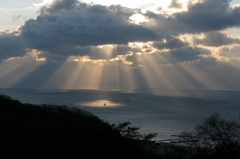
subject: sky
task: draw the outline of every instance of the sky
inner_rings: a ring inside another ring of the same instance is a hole
[[[121,90],[144,89],[195,89],[226,90],[240,90],[240,0],[167,0],[161,1],[153,0],[149,1],[119,0],[112,1],[108,0],[88,0],[84,1],[72,0],[9,0],[0,2],[0,88],[10,88],[14,87],[54,89],[102,89]]]

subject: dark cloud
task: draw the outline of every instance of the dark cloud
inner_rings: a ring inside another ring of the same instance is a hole
[[[154,13],[149,11],[145,14],[142,13],[140,9],[132,9],[118,5],[106,6],[82,3],[77,0],[54,0],[52,4],[48,4],[42,8],[39,16],[35,19],[30,19],[20,28],[19,33],[10,33],[5,32],[0,34],[0,60],[6,59],[12,57],[21,56],[25,54],[26,50],[35,49],[45,53],[38,56],[46,56],[49,60],[60,59],[66,59],[69,55],[80,56],[88,56],[93,59],[110,59],[122,55],[140,52],[150,55],[154,50],[152,47],[159,49],[169,49],[169,52],[161,55],[173,62],[189,61],[201,58],[203,54],[210,54],[209,50],[205,50],[198,48],[192,48],[189,44],[184,42],[177,38],[179,34],[196,33],[202,33],[206,36],[202,39],[195,39],[194,43],[209,46],[219,46],[239,43],[239,39],[230,37],[226,34],[217,31],[222,30],[232,27],[240,27],[240,7],[229,8],[229,0],[213,0],[189,1],[187,11],[179,12],[167,16],[162,13]],[[136,13],[145,15],[148,19],[148,21],[138,24],[131,23],[129,17]],[[138,47],[132,47],[128,46],[128,42],[148,42],[151,41],[152,45],[147,45],[142,48]],[[173,0],[170,6],[175,7],[180,4],[178,0]],[[107,44],[112,44],[113,48],[109,50],[105,48]],[[105,50],[96,46],[103,45]]]
[[[0,32],[0,61],[7,59],[10,57],[14,57],[21,56],[25,54],[25,47],[24,49],[23,45],[22,41],[20,37],[16,35],[18,33],[16,32],[11,33],[5,32]]]
[[[205,32],[205,37],[202,39],[196,39],[195,42],[197,44],[199,44],[207,46],[219,46],[232,44],[236,44],[240,43],[240,39],[234,38],[232,38],[228,35],[224,33],[218,32],[207,32],[206,34]]]
[[[49,6],[45,6],[41,8],[41,12],[44,13],[49,12],[53,12],[58,11],[63,9],[64,10],[73,9],[71,8],[75,7],[73,6],[79,2],[76,0],[53,0],[53,1]]]
[[[155,42],[153,45],[153,47],[160,49],[171,49],[183,47],[188,45],[186,44],[177,38],[171,38],[169,39],[168,39],[164,42]]]
[[[220,54],[222,56],[228,57],[231,58],[240,58],[240,46],[234,46],[236,47],[229,48],[225,48],[221,49]]]
[[[187,11],[169,14],[160,9],[159,13],[150,12],[142,13],[140,9],[132,9],[118,5],[106,6],[82,3],[77,0],[54,0],[52,4],[48,4],[42,8],[36,19],[27,20],[19,30],[18,32],[13,32],[5,31],[0,33],[0,83],[5,88],[7,83],[17,86],[36,87],[43,86],[52,86],[53,83],[58,87],[64,86],[64,82],[70,83],[66,80],[71,79],[71,88],[86,88],[85,83],[91,83],[95,77],[99,76],[99,80],[97,84],[100,88],[114,88],[117,84],[120,88],[124,82],[128,83],[124,88],[146,87],[161,86],[161,87],[202,88],[222,89],[231,88],[235,89],[239,87],[239,73],[240,45],[239,38],[232,38],[226,32],[228,28],[240,27],[240,7],[231,8],[229,5],[230,0],[189,0]],[[142,14],[146,17],[148,21],[136,24],[128,18],[137,13]],[[169,8],[180,8],[181,5],[178,0],[172,0]],[[213,54],[209,49],[200,48],[204,46],[208,46],[217,47]],[[219,45],[224,48],[217,53]],[[15,16],[15,19],[23,18],[19,16]],[[131,63],[131,69],[126,65]],[[196,38],[190,41],[191,36]],[[204,35],[202,39],[200,35]],[[133,87],[128,87],[133,84]]]
[[[211,53],[209,50],[201,48],[195,47],[186,47],[188,46],[180,48],[174,49],[172,49],[166,52],[154,52],[156,53],[137,55],[135,54],[126,58],[127,61],[135,63],[133,64],[136,65],[145,65],[147,64],[143,62],[145,61],[145,59],[151,59],[151,61],[154,61],[154,64],[161,64],[163,65],[181,63],[194,61],[201,62],[207,61],[207,59],[203,57],[205,56],[203,55],[210,55]],[[215,61],[214,59],[210,58],[211,60],[210,59],[211,62]],[[140,60],[143,59],[144,59],[144,60]]]
[[[127,53],[134,52],[141,52],[141,49],[139,48],[132,48],[127,45],[120,45],[122,46],[117,46],[116,49],[115,49],[118,55],[123,55]]]
[[[188,11],[179,12],[172,15],[166,17],[160,14],[158,14],[151,12],[147,12],[145,15],[155,24],[153,25],[146,24],[149,28],[154,29],[158,32],[160,36],[178,35],[185,33],[197,33],[211,31],[215,31],[222,30],[233,27],[240,27],[240,7],[230,8],[229,4],[229,0],[204,0],[200,2],[191,1],[188,4]],[[196,2],[192,4],[191,2]]]
[[[118,45],[112,46],[104,45],[106,46],[96,47],[93,46],[89,47],[85,47],[87,50],[87,48],[89,49],[88,52],[85,53],[86,56],[86,54],[92,59],[106,59],[108,60],[117,57],[119,55],[124,55],[137,52],[140,52],[141,50],[137,48],[132,48],[127,45]]]
[[[138,10],[133,9],[129,9],[121,6],[112,6],[108,7],[100,5],[88,5],[84,3],[79,3],[75,2],[68,5],[73,7],[68,10],[58,9],[54,8],[54,4],[50,6],[50,13],[42,13],[38,16],[36,20],[33,19],[26,22],[21,29],[21,35],[28,43],[30,47],[38,49],[47,51],[49,50],[54,51],[55,48],[58,48],[67,52],[69,48],[73,48],[79,46],[94,46],[108,44],[127,44],[128,42],[141,41],[151,41],[155,39],[155,36],[153,32],[147,29],[142,26],[134,24],[129,22],[129,16],[133,14]],[[65,6],[61,3],[57,5]],[[54,53],[60,53],[58,52],[51,52]],[[57,3],[58,1],[54,2]]]
[[[170,50],[168,53],[162,55],[166,57],[165,58],[169,59],[170,62],[174,62],[175,63],[180,62],[184,62],[198,60],[203,58],[202,55],[209,55],[212,53],[209,50],[201,48],[186,47],[182,47],[184,48]]]
[[[139,11],[139,9],[130,9],[119,5],[107,7],[100,5],[89,5],[84,3],[80,3],[76,1],[57,0],[52,4],[43,8],[41,13],[35,20],[33,19],[29,20],[22,26],[20,35],[30,48],[46,51],[51,54],[67,56],[72,55],[88,55],[94,58],[99,57],[103,57],[104,53],[99,48],[95,48],[95,46],[109,44],[125,45],[129,42],[140,41],[149,41],[154,39],[155,37],[154,33],[139,25],[134,24],[129,22],[129,17]],[[112,55],[125,54],[121,46],[119,46]]]
[[[177,0],[172,0],[169,6],[167,7],[177,9],[183,8],[181,7],[183,6],[182,3]]]
[[[225,29],[231,27],[235,27],[240,25],[240,18],[236,18],[240,16],[240,8],[235,8],[231,9],[229,6],[229,0],[203,0],[202,3],[189,3],[187,12],[179,13],[177,13],[174,17],[178,23],[182,25],[186,24],[187,29],[192,30],[192,32],[198,32],[205,31],[220,30]]]

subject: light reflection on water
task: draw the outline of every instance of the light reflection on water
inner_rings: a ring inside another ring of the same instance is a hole
[[[125,105],[121,103],[117,103],[109,100],[92,100],[94,101],[80,102],[76,103],[73,105],[80,106],[94,107],[99,108],[112,108],[121,107]]]

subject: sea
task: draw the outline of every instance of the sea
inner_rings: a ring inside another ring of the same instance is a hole
[[[14,89],[4,88],[0,89],[0,94],[5,94],[24,103],[39,104],[46,104],[63,105],[71,107],[75,107],[91,113],[99,117],[99,118],[112,124],[117,124],[128,121],[131,122],[131,127],[140,127],[139,131],[145,134],[152,133],[156,133],[158,134],[155,140],[164,140],[171,139],[173,135],[178,135],[183,131],[192,131],[195,125],[201,123],[210,115],[217,112],[224,118],[228,120],[233,120],[240,122],[240,90],[172,90],[174,89],[164,90],[161,89],[155,90],[81,90],[37,89],[26,89],[20,88]]]

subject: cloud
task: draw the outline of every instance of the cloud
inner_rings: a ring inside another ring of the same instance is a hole
[[[18,16],[13,16],[13,20],[15,23],[15,21],[20,19],[22,16],[20,15],[16,15]]]
[[[58,11],[63,9],[66,10],[66,9],[68,10],[74,8],[74,6],[79,2],[76,0],[53,0],[53,2],[49,4],[47,4],[41,8],[41,11],[42,13],[47,12],[53,12]]]
[[[211,31],[215,31],[224,30],[228,28],[236,27],[240,27],[240,19],[237,17],[240,17],[240,7],[230,8],[229,4],[229,0],[204,0],[196,2],[189,0],[188,7],[187,11],[184,11],[165,16],[161,14],[155,13],[149,11],[145,14],[148,18],[152,25],[148,23],[145,23],[146,27],[150,28],[158,33],[159,36],[165,37],[169,37],[169,35],[177,35],[187,33],[198,33]]]
[[[224,48],[220,50],[220,55],[223,56],[230,58],[236,58],[240,59],[240,46],[234,46],[236,47],[228,48]]]
[[[7,59],[11,57],[15,57],[24,55],[25,53],[25,48],[21,39],[18,35],[15,35],[19,32],[7,33],[9,32],[0,32],[0,61]]]
[[[166,53],[162,54],[165,58],[166,60],[167,58],[170,63],[175,63],[193,61],[204,59],[203,55],[209,55],[212,53],[209,50],[201,48],[195,47],[185,47],[178,49],[174,49],[169,51]]]
[[[100,5],[89,5],[84,3],[80,3],[73,1],[69,3],[62,0],[63,1],[57,1],[48,8],[44,7],[47,12],[43,12],[35,19],[37,20],[32,19],[27,21],[22,27],[20,36],[28,42],[29,46],[33,48],[47,51],[48,50],[54,51],[53,47],[54,48],[58,48],[67,52],[68,48],[73,48],[79,46],[83,47],[86,46],[93,46],[109,44],[114,44],[125,45],[130,42],[139,41],[150,41],[155,39],[155,34],[151,31],[147,29],[140,25],[134,24],[129,21],[129,16],[133,14],[139,10],[126,8],[121,6],[110,6],[108,7]],[[62,9],[65,3],[67,3],[66,8]],[[57,53],[56,51],[51,53]]]
[[[169,8],[180,9],[183,7],[182,3],[177,0],[172,0],[169,6],[168,5]]]
[[[94,46],[88,46],[80,48],[79,49],[79,53],[80,51],[82,56],[87,55],[92,59],[95,60],[101,59],[108,60],[112,59],[120,55],[132,54],[130,53],[135,52],[133,53],[142,51],[141,50],[137,48],[131,48],[130,46],[126,45],[104,45],[96,47]],[[76,54],[74,55],[78,55],[80,54]]]
[[[131,56],[126,57],[126,60],[133,63],[135,67],[135,65],[147,65],[150,63],[145,63],[146,60],[144,59],[152,59],[149,61],[153,61],[154,64],[167,65],[175,64],[179,63],[192,62],[203,62],[207,61],[207,58],[204,57],[211,54],[211,53],[209,50],[201,48],[196,47],[192,47],[184,46],[186,47],[177,48],[162,52],[161,51],[157,51],[153,53],[147,54],[149,53],[145,53],[138,55],[139,54],[135,54]],[[209,58],[212,62],[215,61],[213,58]]]
[[[177,13],[173,16],[176,20],[176,22],[182,25],[187,24],[185,29],[189,30],[193,32],[211,31],[216,30],[222,30],[231,27],[235,27],[240,26],[240,18],[236,18],[240,16],[240,8],[230,8],[229,5],[230,0],[203,0],[202,3],[191,3],[191,0],[188,6],[188,10],[187,12]]]
[[[149,11],[143,13],[140,9],[134,8],[129,8],[118,5],[106,6],[82,3],[77,0],[55,0],[51,3],[47,0],[40,4],[45,4],[40,11],[36,19],[30,19],[25,22],[17,32],[13,32],[5,31],[0,33],[0,64],[2,72],[0,79],[4,86],[6,81],[10,81],[9,86],[14,83],[14,86],[28,86],[32,84],[36,86],[40,86],[52,79],[54,85],[58,81],[59,87],[66,82],[64,86],[73,86],[70,88],[89,88],[84,85],[89,85],[95,82],[96,88],[104,88],[103,85],[109,88],[109,83],[116,84],[119,88],[122,81],[127,81],[126,89],[133,83],[142,87],[158,87],[159,83],[163,87],[171,87],[192,88],[191,84],[201,88],[234,88],[236,84],[239,85],[237,80],[239,76],[240,43],[238,38],[231,37],[227,29],[240,27],[240,6],[229,7],[229,0],[190,0],[185,11],[180,10],[177,13],[170,9],[167,12],[163,9],[157,13]],[[135,24],[129,18],[135,14],[140,14],[146,17],[146,21]],[[169,7],[177,9],[182,7],[178,0],[173,0]],[[218,87],[219,81],[223,83],[228,82],[227,87]],[[14,75],[21,77],[14,79]],[[182,82],[178,82],[181,77]]]
[[[161,12],[157,13],[152,12],[142,13],[140,9],[134,9],[125,7],[118,5],[107,6],[90,4],[83,3],[76,0],[55,0],[51,3],[45,4],[37,18],[26,21],[24,25],[20,28],[18,33],[1,33],[0,38],[0,52],[1,50],[0,60],[25,55],[26,50],[35,50],[39,51],[38,57],[45,57],[50,60],[55,61],[63,61],[69,56],[86,56],[94,60],[102,59],[107,60],[121,56],[126,56],[129,60],[131,55],[139,53],[149,55],[157,51],[161,52],[162,49],[168,49],[168,51],[164,56],[171,62],[195,61],[207,54],[203,59],[210,58],[210,50],[203,50],[193,46],[191,41],[185,42],[185,39],[179,39],[180,35],[200,33],[205,37],[196,39],[192,42],[199,45],[218,47],[219,46],[234,44],[239,44],[239,39],[231,37],[225,33],[218,31],[233,27],[240,27],[240,21],[240,8],[236,7],[230,8],[228,0],[216,0],[188,1],[188,10],[167,15]],[[146,16],[147,21],[137,24],[131,22],[130,17],[137,13]],[[173,0],[171,5],[177,7],[180,1]],[[136,42],[145,43],[140,47],[134,44],[136,46],[130,46]]]
[[[240,39],[236,38],[232,38],[228,35],[225,33],[219,32],[213,31],[215,32],[208,32],[204,34],[204,38],[200,39],[196,39],[195,42],[197,44],[199,44],[207,46],[220,46],[234,44],[240,44]]]
[[[171,49],[178,48],[188,45],[186,44],[177,38],[169,38],[171,39],[167,39],[165,42],[165,40],[162,42],[155,42],[153,45],[153,47],[160,49]]]

